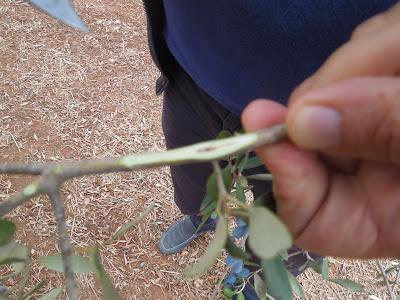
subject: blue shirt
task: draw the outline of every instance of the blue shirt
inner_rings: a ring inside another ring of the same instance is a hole
[[[294,88],[317,69],[331,53],[347,40],[356,26],[374,14],[384,11],[398,0],[217,0],[164,0],[166,23],[164,35],[169,49],[180,64],[201,88],[232,112],[239,114],[250,101],[260,97],[273,99],[285,104]]]

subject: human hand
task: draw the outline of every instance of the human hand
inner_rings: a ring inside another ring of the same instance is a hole
[[[325,255],[365,258],[380,257],[400,257],[400,33],[400,3],[394,8],[369,20],[356,29],[350,41],[335,52],[317,72],[293,93],[288,109],[275,102],[266,100],[256,100],[247,107],[242,116],[243,123],[247,131],[251,131],[276,124],[286,122],[291,142],[284,142],[258,149],[257,153],[274,176],[274,190],[277,201],[277,212],[290,229],[298,246]]]

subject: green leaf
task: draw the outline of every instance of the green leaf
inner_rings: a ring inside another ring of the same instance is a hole
[[[151,211],[154,208],[155,204],[153,203],[151,203],[148,207],[133,220],[124,225],[117,231],[114,234],[111,238],[110,241],[114,241],[118,239],[123,235],[129,230],[131,229],[143,220]]]
[[[329,262],[327,257],[325,257],[322,259],[321,266],[321,274],[325,280],[328,280],[329,276]]]
[[[92,265],[94,269],[96,276],[99,280],[103,290],[103,299],[106,300],[122,300],[122,299],[116,290],[109,277],[105,271],[101,263],[100,258],[98,245],[92,249],[90,257]]]
[[[217,136],[216,139],[219,140],[217,139],[222,139],[230,137],[232,137],[232,133],[230,131],[226,130],[222,130]]]
[[[208,270],[214,263],[219,255],[222,249],[226,243],[228,236],[228,228],[226,219],[220,216],[214,238],[208,247],[205,253],[196,264],[188,268],[184,272],[184,276],[191,278],[196,277]]]
[[[289,248],[292,244],[292,238],[290,233],[286,226],[276,215],[266,208],[262,207],[253,207],[250,209],[249,226],[249,245],[256,255],[262,259],[269,259],[274,257],[280,252]]]
[[[217,206],[217,202],[215,201],[207,195],[205,195],[203,199],[203,202],[201,207],[200,208],[200,214],[204,217],[201,219],[208,219],[215,210]]]
[[[21,259],[21,261],[19,262],[13,262],[12,265],[13,268],[16,273],[19,273],[23,271],[26,266],[26,260],[27,260],[29,255],[27,247],[23,245],[18,245],[14,248],[13,253],[14,257]]]
[[[0,300],[12,300],[4,295],[0,295]]]
[[[205,210],[209,205],[210,207],[210,204],[215,203],[213,199],[206,194],[205,194],[202,201],[200,208],[200,210],[201,212]]]
[[[267,287],[263,279],[257,274],[255,274],[254,277],[254,287],[257,295],[260,300],[264,300],[266,299]]]
[[[72,255],[72,269],[74,273],[87,273],[92,272],[95,270],[94,269],[88,258],[75,255]],[[56,254],[58,255],[55,255],[44,257],[39,260],[39,263],[47,268],[55,271],[62,272],[64,271],[63,263],[61,254]]]
[[[308,266],[312,268],[315,272],[321,274],[324,279],[327,280],[329,279],[329,262],[327,257],[325,257],[321,260],[320,260],[317,262],[309,260],[307,263]]]
[[[7,264],[17,263],[22,263],[22,268],[28,257],[28,251],[27,251],[25,246],[23,245],[18,244],[14,242],[10,242],[10,243],[0,247],[0,265]],[[20,269],[20,265],[18,264],[15,269]]]
[[[274,258],[266,260],[265,259],[261,261],[262,266],[267,287],[268,294],[278,300],[292,300],[292,289],[288,277],[288,273],[284,264],[280,256],[279,255]]]
[[[240,156],[237,160],[236,164],[238,169],[238,173],[241,175],[247,163],[249,156],[249,152],[246,152],[246,153]]]
[[[287,272],[290,284],[292,290],[299,298],[304,299],[305,299],[305,296],[304,291],[302,287],[295,276],[294,276],[289,272]]]
[[[289,259],[289,255],[287,250],[284,250],[279,253],[279,254],[284,261],[288,261]]]
[[[250,255],[247,253],[241,248],[237,246],[233,240],[229,237],[228,237],[226,242],[225,247],[227,251],[231,256],[235,258],[240,259],[246,260],[250,258]]]
[[[241,178],[243,176],[239,176],[237,180],[236,181],[236,196],[239,201],[244,203],[246,202],[246,198],[242,183]]]
[[[219,197],[219,193],[218,186],[215,173],[213,172],[209,177],[207,180],[207,185],[206,183],[207,190],[207,194],[213,201],[217,202]],[[232,178],[231,170],[231,166],[228,165],[222,170],[222,174],[225,186],[228,192],[231,190]]]
[[[259,157],[257,156],[253,156],[248,159],[246,164],[244,168],[245,169],[250,169],[258,167],[263,165],[263,163]]]
[[[269,181],[267,182],[273,181],[273,177],[272,174],[268,173],[263,173],[261,174],[257,174],[249,175],[248,174],[247,179],[252,180],[265,181]]]
[[[53,289],[48,293],[41,297],[39,300],[56,300],[61,293],[62,292],[62,288],[56,288],[54,289]]]
[[[225,287],[223,291],[224,296],[228,298],[229,299],[231,299],[233,297],[234,293],[234,291],[233,291],[229,288]]]
[[[245,300],[245,296],[244,296],[243,292],[239,292],[241,293],[237,294],[237,300]]]
[[[4,219],[0,219],[0,246],[2,246],[10,242],[14,235],[16,230],[16,225],[12,222]]]
[[[364,287],[361,285],[349,279],[335,278],[331,279],[328,280],[332,282],[333,282],[345,288],[354,292],[362,292],[364,291]]]

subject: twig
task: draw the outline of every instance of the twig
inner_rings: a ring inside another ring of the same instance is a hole
[[[220,294],[221,289],[221,285],[224,279],[227,275],[229,271],[230,270],[226,270],[224,274],[218,282],[214,289],[214,291],[211,298],[209,299],[217,299],[218,297],[219,292]]]
[[[0,218],[4,216],[4,215],[17,207],[21,205],[30,199],[36,196],[41,193],[41,190],[39,181],[37,181],[27,186],[19,193],[13,195],[8,198],[7,200],[0,203]]]
[[[214,161],[216,160],[212,161],[212,165],[215,173],[218,189],[220,197],[226,197],[227,193],[228,194],[226,189],[222,173],[218,161]]]
[[[15,138],[12,133],[9,133],[11,136],[18,150],[18,152],[21,152],[21,150]]]
[[[273,178],[272,174],[256,174],[252,175],[249,175],[245,177],[248,179],[263,181],[272,181],[273,179]]]
[[[24,174],[41,175],[40,179],[24,188],[21,192],[11,196],[0,204],[0,218],[12,210],[39,194],[47,194],[51,200],[57,223],[59,235],[59,244],[62,256],[66,281],[66,289],[70,300],[78,300],[78,292],[75,277],[72,268],[72,257],[73,250],[68,237],[64,208],[61,201],[59,188],[62,183],[71,178],[87,175],[126,171],[169,165],[173,165],[189,163],[212,161],[216,174],[220,195],[229,196],[225,188],[221,171],[217,161],[230,155],[247,150],[251,150],[262,145],[271,144],[286,138],[286,130],[284,125],[277,125],[257,132],[245,134],[221,140],[210,141],[159,153],[149,153],[133,154],[114,159],[83,161],[71,163],[53,163],[45,165],[37,164],[0,164],[0,173],[11,174]]]
[[[378,268],[382,275],[384,279],[385,284],[391,300],[396,300],[396,298],[392,291],[387,275],[384,269],[384,268],[379,260],[376,260],[376,265],[377,263]]]
[[[42,164],[0,164],[0,173],[7,174],[23,174],[40,175],[44,170],[46,166]]]
[[[43,168],[42,174],[46,173],[56,175],[60,184],[68,179],[81,176],[115,172],[128,171],[170,165],[174,165],[190,163],[214,161],[245,150],[251,150],[262,145],[271,144],[286,138],[286,130],[284,125],[279,125],[268,128],[259,131],[220,140],[209,141],[167,151],[156,153],[146,153],[132,154],[118,158],[103,160],[97,160],[83,161],[71,163],[62,163],[43,165],[38,165],[34,168],[28,164],[25,170],[20,164],[0,164],[0,174],[2,170],[16,170],[24,174],[32,174],[37,175],[40,168]],[[14,196],[0,203],[0,218],[13,209],[40,193],[48,183],[43,179],[36,188],[36,193],[27,193]],[[23,190],[33,188],[31,184]]]
[[[399,283],[400,281],[400,265],[398,265],[399,267],[397,270],[397,272],[395,280],[392,287],[392,292],[396,297],[396,287]]]
[[[57,223],[59,235],[59,245],[61,252],[63,262],[65,278],[66,282],[66,289],[69,299],[74,300],[78,300],[78,295],[77,286],[74,273],[72,269],[72,255],[73,251],[70,243],[66,226],[66,219],[63,205],[62,205],[60,196],[59,187],[58,186],[50,192],[49,191],[49,196],[51,200],[55,216]]]

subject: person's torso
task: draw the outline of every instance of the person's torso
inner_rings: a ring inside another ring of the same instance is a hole
[[[239,114],[250,101],[258,97],[269,98],[285,103],[293,88],[314,72],[334,50],[346,41],[356,26],[371,16],[388,8],[398,0],[233,0],[164,0],[166,23],[164,34],[168,47],[178,62],[202,89],[231,111]]]

